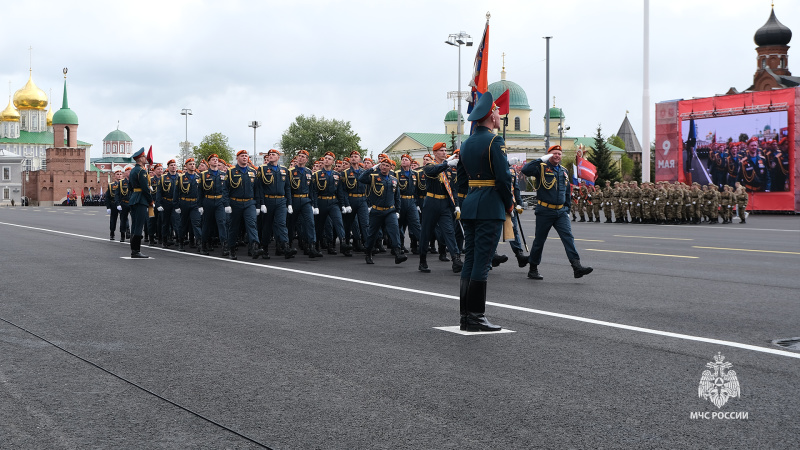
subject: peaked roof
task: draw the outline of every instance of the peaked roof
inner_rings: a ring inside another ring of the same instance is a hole
[[[405,137],[407,137],[419,143],[421,148],[424,147],[431,149],[436,142],[444,142],[449,145],[452,138],[452,134],[442,133],[411,133],[405,132],[388,146],[384,151],[385,152],[395,146],[399,141]],[[470,135],[462,135],[461,141],[464,142]]]
[[[641,153],[642,149],[638,139],[632,126],[626,115],[620,128],[616,135],[625,142],[625,151],[631,153]]]
[[[594,149],[595,147],[595,138],[591,137],[580,137],[575,139],[576,148],[578,144],[582,144],[586,147]],[[606,142],[606,145],[612,153],[625,152],[625,150],[613,145]]]
[[[9,143],[32,144],[43,144],[51,146],[54,144],[54,134],[51,132],[31,132],[20,130],[20,138],[0,138],[0,143]],[[92,144],[78,140],[77,145],[81,147],[90,147]]]

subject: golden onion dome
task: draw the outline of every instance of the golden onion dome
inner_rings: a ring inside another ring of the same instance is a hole
[[[53,126],[52,125],[52,123],[53,117],[55,113],[53,109],[51,104],[47,115],[47,127]]]
[[[30,75],[28,81],[25,86],[14,94],[13,101],[15,106],[19,109],[33,109],[44,110],[48,105],[48,100],[45,92],[38,88],[32,80],[32,75]]]
[[[14,107],[10,98],[9,99],[9,103],[6,109],[0,113],[0,121],[7,122],[20,122],[20,115],[18,111]]]

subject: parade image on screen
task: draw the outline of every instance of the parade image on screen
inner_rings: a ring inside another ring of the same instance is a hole
[[[703,185],[713,184],[721,187],[725,185],[734,186],[738,181],[750,192],[785,192],[790,190],[791,181],[789,164],[792,158],[790,145],[788,117],[788,111],[773,112],[684,120],[681,124],[683,147],[683,168],[688,178]]]

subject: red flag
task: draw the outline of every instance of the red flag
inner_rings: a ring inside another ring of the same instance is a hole
[[[494,103],[498,107],[500,116],[509,114],[510,104],[510,90],[507,90],[496,99]]]
[[[480,95],[486,92],[488,85],[488,72],[489,40],[489,22],[487,17],[487,20],[483,36],[478,46],[474,64],[474,69],[469,85],[472,87],[469,101],[468,112],[470,114]]]
[[[148,151],[147,156],[147,160],[149,165],[152,165],[153,163],[152,145],[151,145]]]

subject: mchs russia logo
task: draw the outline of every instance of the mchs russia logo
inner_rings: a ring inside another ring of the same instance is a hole
[[[714,357],[714,361],[706,364],[707,369],[702,373],[698,389],[698,396],[704,400],[708,400],[719,409],[723,407],[730,399],[740,397],[741,393],[740,387],[736,371],[732,370],[733,364],[725,361],[725,357],[719,352]],[[748,419],[748,412],[690,412],[690,419]]]

